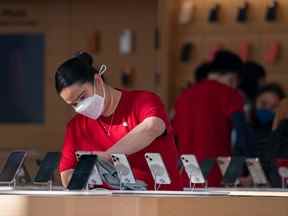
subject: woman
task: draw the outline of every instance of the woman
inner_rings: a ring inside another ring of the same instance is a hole
[[[145,181],[148,185],[148,189],[153,189],[153,181],[147,165],[145,161],[144,154],[148,152],[157,152],[161,154],[166,165],[173,184],[162,186],[160,189],[176,190],[180,189],[180,182],[177,167],[177,153],[167,115],[164,110],[164,107],[158,96],[152,93],[144,91],[127,91],[115,89],[104,83],[102,76],[105,71],[106,67],[102,66],[97,70],[92,66],[93,60],[91,56],[87,53],[83,53],[64,62],[58,69],[55,75],[55,83],[57,91],[62,99],[68,104],[72,106],[78,114],[68,123],[59,167],[61,175],[62,182],[65,187],[68,184],[76,164],[75,151],[94,151],[98,155],[109,160],[112,153],[123,153],[127,155],[136,178]]]
[[[275,112],[279,106],[280,102],[285,96],[285,92],[279,84],[275,83],[269,83],[261,88],[256,96],[254,104],[252,109],[251,116],[251,125],[255,132],[257,146],[261,148],[261,144],[263,144],[272,132],[272,128],[273,120],[275,116]]]

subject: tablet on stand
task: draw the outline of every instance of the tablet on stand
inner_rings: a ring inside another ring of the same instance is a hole
[[[0,184],[3,185],[9,185],[10,188],[12,186],[15,190],[16,184],[16,177],[20,174],[18,173],[23,172],[24,174],[25,170],[23,168],[24,161],[27,155],[27,152],[23,151],[17,151],[10,153],[6,162],[3,169],[0,174]]]

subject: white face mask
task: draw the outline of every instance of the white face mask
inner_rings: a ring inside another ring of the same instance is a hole
[[[76,112],[92,119],[96,120],[100,117],[103,112],[104,108],[105,96],[105,90],[103,84],[102,85],[103,93],[103,97],[96,94],[95,93],[95,82],[94,80],[93,92],[93,96],[88,97],[78,103],[78,104],[74,109]],[[99,75],[102,76],[106,70],[108,68],[104,65],[101,65],[99,72]]]

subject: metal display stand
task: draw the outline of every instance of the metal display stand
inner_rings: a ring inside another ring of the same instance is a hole
[[[204,184],[204,190],[208,190],[208,182],[205,178],[205,182],[203,183],[194,183],[191,181],[192,177],[192,171],[189,176],[189,186],[188,188],[186,187],[183,188],[183,191],[195,191],[197,189],[196,186],[198,184]]]
[[[21,166],[21,167],[17,169],[13,178],[10,182],[0,182],[0,185],[7,185],[13,189],[16,189],[17,185],[17,180],[20,176],[25,176],[23,177],[26,178],[28,177],[25,177],[26,176],[28,175],[29,176],[25,167],[23,166]]]

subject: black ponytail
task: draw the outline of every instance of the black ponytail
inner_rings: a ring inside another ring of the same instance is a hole
[[[84,52],[79,54],[74,57],[67,60],[58,68],[55,74],[55,87],[58,93],[60,93],[63,89],[72,85],[76,83],[82,83],[89,82],[93,83],[95,74],[99,72],[93,67],[93,59],[91,55],[87,53]]]

